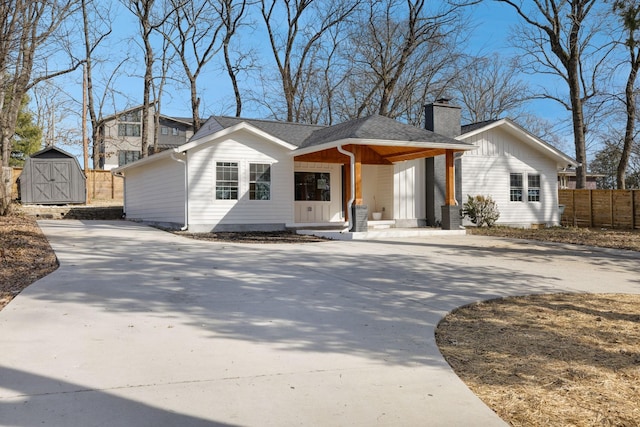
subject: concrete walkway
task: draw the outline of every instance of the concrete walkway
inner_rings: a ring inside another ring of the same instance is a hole
[[[454,308],[475,301],[507,295],[565,291],[640,293],[640,256],[635,253],[581,249],[467,236],[432,236],[414,239],[278,245],[224,244],[191,240],[129,222],[41,221],[41,225],[60,259],[60,269],[32,285],[0,312],[0,425],[5,426],[434,426],[499,426],[505,424],[464,386],[441,357],[434,342],[434,329],[441,317]]]

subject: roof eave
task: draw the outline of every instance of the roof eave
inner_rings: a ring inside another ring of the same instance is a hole
[[[506,118],[488,124],[488,125],[470,132],[461,135],[455,138],[461,140],[466,139],[478,134],[498,127],[505,126],[526,138],[530,144],[534,146],[535,149],[545,154],[556,162],[558,168],[563,168],[569,166],[576,166],[577,164],[576,160],[563,153],[563,152],[554,147],[527,131],[516,123]]]
[[[468,151],[478,148],[468,143],[441,143],[435,142],[413,141],[383,140],[379,139],[347,138],[303,148],[299,148],[289,153],[293,156],[303,155],[347,145],[360,145],[383,146],[406,147],[444,149],[452,149],[456,151]]]
[[[110,170],[112,174],[120,174],[124,172],[128,169],[130,169],[138,167],[161,160],[171,156],[175,153],[179,152],[177,148],[172,149],[163,151],[159,153],[148,156],[131,163]]]
[[[296,146],[273,136],[273,135],[259,129],[244,121],[237,124],[195,140],[192,140],[176,149],[180,152],[187,151],[202,144],[213,141],[217,139],[223,138],[241,130],[245,130],[255,135],[270,141],[289,150],[295,150]]]

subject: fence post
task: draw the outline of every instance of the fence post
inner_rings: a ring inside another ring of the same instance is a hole
[[[592,228],[593,228],[593,199],[592,194],[593,196],[593,190],[588,190],[588,192],[589,198],[588,196],[589,204],[589,227]]]
[[[634,230],[636,225],[635,222],[636,209],[635,202],[635,192],[640,190],[632,190],[630,191],[631,203],[631,229]]]
[[[576,206],[576,190],[571,190],[571,194],[573,198],[573,226],[576,227],[578,226],[578,216]]]
[[[614,222],[614,213],[613,194],[613,190],[609,190],[610,194],[609,200],[610,206],[610,217],[611,229],[616,228]]]

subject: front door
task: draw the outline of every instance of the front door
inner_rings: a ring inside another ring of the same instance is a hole
[[[338,222],[344,220],[341,209],[342,203],[340,165],[313,165],[317,167],[306,164],[304,169],[300,166],[295,172],[295,223],[319,223]]]

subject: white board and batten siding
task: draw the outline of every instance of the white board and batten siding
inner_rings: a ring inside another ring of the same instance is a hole
[[[168,158],[159,161],[151,167],[147,165],[131,169],[126,172],[125,190],[126,210],[126,219],[143,221],[162,225],[182,227],[185,223],[184,164]]]
[[[270,229],[283,228],[285,224],[293,222],[293,177],[291,173],[293,169],[293,160],[288,149],[244,131],[239,131],[231,135],[206,143],[192,149],[188,153],[189,195],[189,230],[195,232],[205,232],[215,230],[237,230],[245,227]],[[215,192],[216,186],[216,166],[217,162],[230,162],[238,164],[238,200],[217,200]],[[250,200],[249,189],[249,173],[251,163],[269,164],[271,177],[270,200]]]
[[[500,214],[497,224],[524,227],[528,227],[534,224],[557,225],[559,221],[557,185],[557,165],[555,161],[527,144],[516,141],[512,135],[499,128],[494,128],[469,137],[463,141],[476,145],[479,149],[465,152],[462,158],[462,203],[466,202],[467,196],[490,195],[496,203]],[[523,178],[523,201],[510,201],[510,173],[521,173]],[[540,201],[527,201],[527,177],[530,173],[540,175]]]
[[[394,219],[401,224],[407,224],[407,226],[416,226],[419,220],[426,218],[426,190],[425,159],[416,159],[418,160],[405,161],[393,164],[393,207]]]

